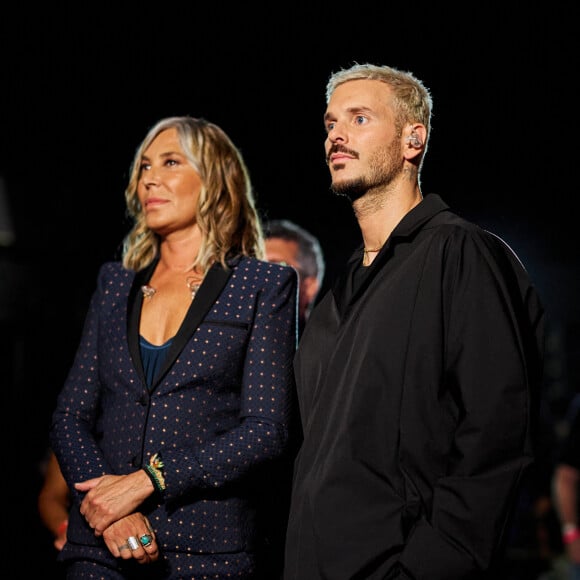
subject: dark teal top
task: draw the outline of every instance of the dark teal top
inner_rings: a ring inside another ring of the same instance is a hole
[[[154,380],[162,366],[172,341],[171,339],[159,346],[151,344],[142,336],[140,336],[140,341],[141,355],[148,388],[150,388]]]

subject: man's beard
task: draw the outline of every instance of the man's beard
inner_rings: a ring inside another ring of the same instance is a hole
[[[368,190],[368,186],[364,178],[361,177],[354,180],[341,182],[337,184],[331,184],[331,191],[337,195],[347,197],[351,203],[363,196]]]
[[[394,140],[386,149],[376,151],[371,158],[369,164],[370,168],[368,174],[351,180],[331,184],[331,191],[337,195],[347,197],[352,203],[366,194],[369,190],[374,189],[387,187],[392,183],[402,170],[403,166],[403,162],[401,158],[400,149],[398,141]]]

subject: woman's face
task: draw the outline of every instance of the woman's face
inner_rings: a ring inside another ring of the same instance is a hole
[[[137,190],[137,194],[145,215],[147,226],[161,236],[165,236],[175,231],[194,228],[196,224],[196,211],[202,184],[201,177],[189,162],[181,146],[176,129],[172,128],[163,131],[153,140],[142,156]]]

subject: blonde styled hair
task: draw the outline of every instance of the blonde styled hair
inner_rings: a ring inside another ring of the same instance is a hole
[[[125,192],[125,197],[128,215],[135,223],[123,241],[122,262],[125,268],[137,271],[147,266],[157,257],[159,250],[159,236],[147,227],[144,213],[137,194],[137,188],[141,173],[141,166],[143,154],[155,138],[166,129],[176,129],[180,144],[188,160],[201,178],[202,186],[197,209],[197,222],[202,234],[202,243],[194,264],[205,273],[213,263],[218,262],[225,266],[228,258],[238,255],[253,256],[264,259],[264,241],[262,227],[255,204],[254,194],[247,167],[240,152],[227,135],[220,127],[203,119],[189,116],[177,116],[161,119],[151,128],[137,149],[131,166],[129,182]]]
[[[330,101],[332,94],[337,87],[346,82],[356,80],[377,80],[386,84],[390,87],[392,94],[392,99],[391,103],[393,107],[398,131],[401,132],[405,125],[418,122],[426,127],[427,133],[422,154],[424,157],[431,131],[431,122],[433,103],[429,89],[410,72],[402,71],[398,69],[384,65],[376,65],[368,63],[362,64],[356,63],[350,67],[341,69],[331,75],[326,86],[326,104]]]

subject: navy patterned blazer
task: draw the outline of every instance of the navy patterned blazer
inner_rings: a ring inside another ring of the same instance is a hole
[[[230,261],[227,269],[215,264],[206,276],[177,334],[173,338],[162,370],[148,389],[139,348],[139,320],[143,297],[140,288],[150,279],[156,263],[138,273],[125,270],[119,262],[106,262],[99,271],[97,287],[91,299],[78,351],[54,410],[50,440],[68,484],[107,474],[125,474],[141,468],[155,452],[162,452],[166,490],[149,498],[141,510],[154,528],[162,553],[167,558],[196,555],[205,556],[251,552],[256,546],[256,499],[266,467],[283,454],[288,444],[294,386],[292,364],[297,338],[297,274],[293,268],[243,256]],[[81,557],[112,565],[116,562],[102,540],[96,537],[78,510],[82,494],[74,491],[66,546],[60,555],[61,560]]]

